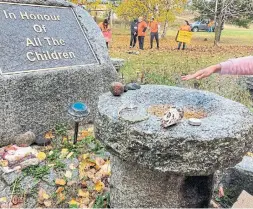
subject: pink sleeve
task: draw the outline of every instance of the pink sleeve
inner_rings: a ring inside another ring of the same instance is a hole
[[[231,59],[225,62],[220,63],[221,67],[221,69],[220,74],[241,75],[253,75],[253,56],[247,56],[249,57],[244,57],[235,59]]]

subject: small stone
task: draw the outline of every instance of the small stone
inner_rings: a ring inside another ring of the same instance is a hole
[[[201,124],[201,120],[199,119],[194,118],[190,118],[188,121],[189,124],[193,126],[200,126]]]
[[[128,88],[126,84],[124,87],[124,92],[127,92],[128,90]]]
[[[115,96],[121,96],[119,95],[123,94],[124,91],[124,87],[122,83],[118,82],[113,82],[111,85],[110,89],[111,93]]]
[[[39,146],[46,146],[50,144],[51,143],[51,139],[46,139],[44,136],[44,134],[40,134],[42,135],[39,135],[36,139],[35,143]]]
[[[27,146],[27,147],[34,143],[35,142],[35,138],[36,138],[34,133],[30,131],[27,132],[23,134],[18,135],[14,138],[16,145],[21,147],[23,146]]]
[[[136,90],[141,88],[141,86],[139,84],[135,83],[130,83],[126,85],[129,91],[130,90]]]

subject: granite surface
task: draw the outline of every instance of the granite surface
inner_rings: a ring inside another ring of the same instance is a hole
[[[2,31],[0,39],[1,44],[0,59],[0,66],[2,73],[8,73],[44,69],[81,65],[94,64],[99,63],[86,37],[81,28],[71,7],[46,7],[15,4],[2,3],[0,6],[0,31]]]
[[[242,161],[235,166],[235,167],[227,169],[224,173],[222,177],[221,182],[226,191],[228,191],[227,193],[231,199],[235,202],[243,190],[247,191],[249,194],[253,195],[253,158],[249,156],[245,156]]]
[[[110,92],[103,95],[99,98],[98,111],[95,121],[95,130],[96,136],[107,148],[112,154],[130,162],[133,162],[154,170],[190,176],[211,175],[217,170],[233,166],[241,161],[242,157],[252,144],[252,138],[253,120],[252,113],[244,106],[240,104],[208,92],[173,87],[163,86],[145,85],[139,90],[127,92],[120,97],[113,97]],[[202,125],[198,127],[190,126],[187,120],[184,120],[180,123],[167,129],[162,128],[160,119],[152,114],[148,116],[142,111],[155,104],[169,104],[179,107],[192,109],[197,111],[201,110],[207,113],[207,117],[202,120]],[[133,106],[138,108],[133,111],[133,115],[128,115],[128,117],[119,117],[122,109]]]
[[[172,175],[158,171],[154,172],[142,166],[122,160],[117,157],[111,157],[112,169],[112,175],[110,179],[110,196],[111,208],[208,208],[212,192],[212,184],[213,176],[187,177],[179,175]]]
[[[42,134],[49,129],[53,128],[58,123],[64,123],[73,124],[72,119],[67,115],[67,110],[71,103],[78,101],[86,103],[91,110],[90,115],[82,121],[85,123],[93,121],[97,108],[98,96],[109,90],[110,83],[118,79],[117,73],[110,60],[104,39],[100,30],[90,15],[83,9],[67,2],[58,0],[58,1],[25,0],[19,1],[12,0],[8,1],[2,0],[2,2],[6,2],[48,5],[53,6],[61,6],[72,7],[90,43],[91,47],[94,52],[99,64],[94,64],[82,66],[74,66],[63,69],[39,71],[9,75],[0,75],[0,115],[1,119],[0,126],[0,146],[6,145],[12,143],[16,135],[30,131],[34,132],[36,136]]]

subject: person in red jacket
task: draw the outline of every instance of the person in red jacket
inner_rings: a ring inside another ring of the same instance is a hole
[[[152,50],[153,46],[153,42],[154,38],[155,38],[157,46],[157,49],[159,49],[159,33],[158,35],[159,24],[154,18],[154,16],[151,20],[151,22],[149,22],[150,36],[150,46]]]
[[[138,22],[139,22],[138,27],[138,35],[139,49],[144,50],[144,41],[146,34],[147,26],[148,26],[146,22],[143,19],[143,17],[139,17]]]

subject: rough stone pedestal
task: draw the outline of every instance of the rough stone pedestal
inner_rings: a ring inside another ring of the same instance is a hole
[[[240,104],[211,93],[172,87],[147,85],[136,91],[128,91],[120,97],[113,97],[111,93],[104,94],[99,98],[98,113],[95,120],[95,135],[103,143],[113,156],[112,162],[111,193],[111,205],[116,208],[161,207],[167,208],[176,207],[207,207],[211,197],[213,182],[213,173],[217,170],[233,166],[239,162],[252,143],[253,118],[249,110]],[[167,129],[161,128],[161,119],[146,112],[149,107],[158,104],[166,104],[196,111],[204,111],[207,115],[202,121],[201,126],[190,126],[186,118],[180,123]]]

